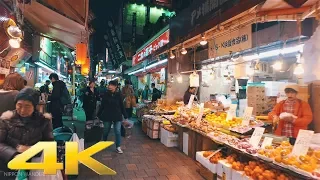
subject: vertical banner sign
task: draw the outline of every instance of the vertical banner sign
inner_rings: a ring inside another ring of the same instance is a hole
[[[106,47],[106,59],[105,63],[107,63],[109,59],[108,47],[107,49]]]
[[[135,51],[136,49],[136,45],[135,47],[136,43],[136,27],[137,15],[138,14],[134,13],[132,15],[132,42],[131,47],[132,45],[132,50]]]
[[[253,107],[247,107],[245,110],[243,117],[242,124],[244,126],[248,126],[250,123],[250,119],[252,115],[253,109]]]
[[[256,127],[249,141],[249,142],[254,148],[258,148],[260,141],[264,133],[265,129],[265,128],[260,127]]]
[[[113,66],[117,69],[121,63],[125,62],[127,60],[123,49],[119,38],[116,32],[116,30],[112,19],[110,18],[109,18],[106,23],[107,23],[107,29],[104,37],[106,41],[106,44],[110,54],[110,57],[112,57]]]
[[[227,114],[227,116],[226,120],[228,121],[234,119],[232,118],[236,116],[237,105],[235,104],[231,104]]]
[[[314,133],[314,131],[304,130],[300,130],[298,134],[297,138],[292,151],[292,155],[296,156],[305,155],[306,155],[309,149],[311,141],[313,137]]]

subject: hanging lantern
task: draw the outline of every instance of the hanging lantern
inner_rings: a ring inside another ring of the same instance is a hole
[[[85,63],[81,65],[81,74],[84,75],[88,75],[90,70],[90,59],[88,58],[86,58]]]
[[[79,43],[77,44],[76,45],[76,60],[77,64],[82,65],[86,63],[87,57],[87,44],[83,43]]]

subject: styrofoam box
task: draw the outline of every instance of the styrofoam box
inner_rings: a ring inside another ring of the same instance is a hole
[[[200,151],[196,153],[196,160],[200,163],[206,168],[210,171],[215,174],[217,173],[217,164],[215,164],[211,163],[209,159],[208,159],[203,156],[204,151]]]
[[[189,136],[188,132],[183,132],[183,151],[187,156],[188,154],[188,142]]]
[[[167,147],[177,147],[178,145],[178,135],[174,133],[168,131],[163,128],[161,128],[161,140],[160,140],[162,144],[163,144]]]
[[[217,175],[221,177],[224,177],[225,175],[225,180],[232,180],[232,168],[230,164],[229,164],[224,160],[220,160],[219,162],[218,160],[217,169]]]
[[[232,169],[232,180],[251,180],[253,179],[245,175],[243,171],[237,171]]]

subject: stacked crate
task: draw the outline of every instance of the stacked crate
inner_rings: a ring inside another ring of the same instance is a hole
[[[248,86],[247,89],[247,99],[248,107],[253,107],[253,115],[261,115],[265,112],[267,108],[266,103],[265,87],[260,85],[258,86]]]

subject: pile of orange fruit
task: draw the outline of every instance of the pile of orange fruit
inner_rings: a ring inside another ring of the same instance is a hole
[[[283,142],[282,142],[280,146],[276,147],[277,148],[270,146],[266,146],[265,149],[258,150],[258,154],[262,155],[275,160],[275,162],[283,164],[290,166],[293,166],[297,168],[311,173],[315,171],[320,165],[320,150],[315,151],[311,149],[309,149],[308,154],[297,157],[298,156],[290,156],[290,152],[291,153],[293,148],[290,144],[289,142],[285,141]]]
[[[222,160],[223,158],[221,153],[219,152],[217,153],[210,158],[210,162],[214,164],[217,164],[219,160]]]
[[[247,164],[249,165],[244,166],[244,171],[246,176],[250,177],[254,180],[289,180],[289,177],[279,171],[273,169],[271,170],[265,166],[265,165],[258,162],[252,161],[251,161]]]

